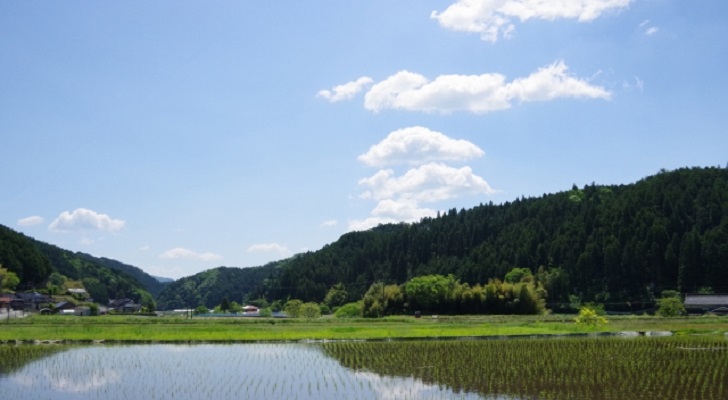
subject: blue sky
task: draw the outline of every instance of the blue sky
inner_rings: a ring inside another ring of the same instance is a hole
[[[247,267],[318,249],[349,231],[366,229],[381,222],[415,221],[444,210],[568,190],[573,185],[630,183],[661,170],[692,166],[725,166],[728,161],[728,77],[728,2],[721,0],[678,1],[674,0],[506,0],[248,2],[231,1],[69,2],[3,1],[0,8],[0,223],[38,239],[64,248],[127,262],[155,275],[177,278],[221,265]]]

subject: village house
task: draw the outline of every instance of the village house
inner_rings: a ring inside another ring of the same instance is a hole
[[[718,314],[728,314],[728,294],[685,294],[684,306],[688,313],[704,313],[708,312]]]
[[[141,305],[136,303],[132,299],[126,298],[122,299],[112,300],[109,303],[109,311],[113,310],[117,312],[126,313],[132,313],[137,312],[141,309]]]
[[[86,306],[80,306],[74,308],[74,315],[77,316],[89,316],[91,315],[91,311],[90,307]]]
[[[243,316],[259,316],[259,308],[251,305],[247,305],[243,307],[242,306]]]
[[[46,295],[35,292],[19,292],[15,294],[17,300],[21,300],[15,304],[23,304],[19,307],[14,306],[12,307],[17,309],[21,308],[25,310],[32,310],[36,311],[41,309],[41,305],[49,303],[52,301],[50,297]]]
[[[1,294],[0,297],[0,309],[4,309],[11,308],[12,303],[15,298],[14,294]]]
[[[74,310],[76,306],[74,303],[67,301],[64,301],[57,303],[54,305],[53,312],[56,313],[63,313],[63,311],[72,310]]]

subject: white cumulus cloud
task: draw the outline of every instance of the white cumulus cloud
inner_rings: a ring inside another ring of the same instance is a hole
[[[83,231],[94,230],[113,232],[119,231],[124,228],[126,221],[112,218],[108,215],[83,208],[78,208],[72,212],[66,211],[62,212],[49,226],[49,230],[57,232]]]
[[[459,0],[441,12],[435,11],[431,12],[431,18],[435,19],[443,27],[450,30],[477,33],[486,41],[495,42],[501,37],[508,38],[515,29],[514,18],[524,22],[533,19],[547,20],[570,19],[586,22],[599,18],[605,12],[627,8],[634,0]]]
[[[465,195],[484,194],[492,194],[496,193],[484,179],[474,174],[470,167],[455,168],[441,163],[429,163],[418,167],[410,169],[403,176],[395,176],[394,171],[390,169],[378,171],[375,175],[360,180],[359,185],[369,188],[360,196],[380,201],[386,199],[408,200],[417,203],[433,203],[460,197]]]
[[[348,226],[348,231],[363,231],[368,230],[375,227],[379,225],[386,224],[402,222],[409,222],[392,218],[369,217],[363,220],[353,220],[349,221]]]
[[[202,253],[191,250],[186,248],[181,247],[178,247],[167,250],[159,255],[159,258],[166,259],[191,259],[205,261],[214,261],[221,260],[223,257],[220,255],[210,252],[206,252]]]
[[[419,206],[416,201],[406,200],[385,199],[378,202],[377,206],[371,211],[371,216],[363,220],[355,220],[349,221],[349,230],[358,231],[368,230],[381,224],[404,222],[410,223],[419,221],[423,218],[436,216],[437,211],[429,208],[424,208]]]
[[[331,102],[338,102],[344,100],[348,100],[352,98],[357,94],[362,91],[364,87],[368,86],[373,82],[372,78],[364,76],[353,81],[333,87],[331,90],[320,90],[317,95]]]
[[[359,156],[358,160],[369,166],[382,166],[402,164],[420,164],[435,161],[461,161],[483,156],[484,151],[470,141],[453,139],[439,132],[424,127],[416,126],[400,129],[392,132],[382,141],[374,145],[365,153]]]
[[[386,109],[392,109],[445,114],[457,111],[465,111],[481,114],[510,108],[514,102],[528,102],[545,101],[564,98],[609,99],[612,94],[603,87],[591,85],[587,80],[574,77],[568,73],[568,68],[564,61],[560,60],[550,65],[543,67],[526,77],[507,82],[505,76],[497,73],[489,73],[478,75],[441,75],[431,81],[419,74],[407,71],[401,71],[372,86],[365,96],[364,107],[376,113]]]
[[[376,206],[366,219],[348,221],[348,230],[366,230],[381,224],[404,222],[416,222],[426,217],[434,217],[438,210],[424,206],[472,195],[487,195],[498,193],[483,178],[474,173],[471,167],[467,166],[456,168],[444,163],[452,161],[458,162],[484,156],[483,150],[469,141],[453,139],[443,134],[424,127],[415,126],[394,131],[357,158],[367,165],[382,168],[367,178],[360,179],[358,183],[362,189],[359,198],[376,201]],[[394,169],[381,167],[392,165],[406,165],[408,169],[399,176]]]
[[[249,252],[270,252],[282,254],[286,254],[290,253],[287,247],[277,243],[261,243],[259,244],[254,244],[250,246],[247,250]]]
[[[506,90],[510,99],[516,100],[522,102],[529,102],[553,100],[559,98],[595,98],[608,99],[612,96],[607,90],[601,87],[590,85],[587,81],[570,76],[567,72],[568,68],[563,61],[558,61],[548,66],[541,68],[527,77],[517,79],[506,86]]]
[[[20,219],[17,221],[17,225],[25,227],[38,225],[41,224],[45,221],[43,217],[37,216],[31,216],[24,218]]]

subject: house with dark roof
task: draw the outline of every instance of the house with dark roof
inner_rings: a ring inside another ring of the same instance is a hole
[[[66,301],[61,301],[63,302],[56,303],[54,306],[54,312],[56,313],[60,313],[61,311],[68,310],[74,310],[76,306],[74,303]]]
[[[35,292],[16,292],[16,298],[22,302],[22,308],[26,310],[39,310],[42,303],[43,304],[50,303],[51,299],[49,296]]]
[[[690,313],[705,313],[707,312],[724,314],[728,312],[728,294],[685,294],[684,307]]]
[[[122,299],[118,299],[110,301],[109,306],[109,311],[113,310],[124,313],[137,312],[141,309],[141,305],[136,303],[131,299],[126,298]]]

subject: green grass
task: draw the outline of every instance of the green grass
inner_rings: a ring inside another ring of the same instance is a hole
[[[537,316],[442,316],[435,318],[392,317],[381,319],[356,319],[352,320],[328,318],[312,319],[220,318],[198,318],[113,316],[83,317],[34,315],[30,317],[0,322],[0,341],[32,341],[36,340],[158,342],[180,342],[195,341],[218,342],[272,341],[431,338],[559,334],[618,331],[670,331],[680,334],[710,333],[723,334],[728,330],[728,317],[659,318],[653,317],[610,317],[607,326],[591,328],[578,325],[573,322],[573,316],[559,315]]]

